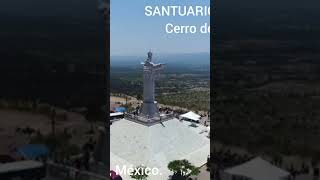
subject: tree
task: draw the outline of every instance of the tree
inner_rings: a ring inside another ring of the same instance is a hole
[[[55,135],[55,129],[56,121],[55,123],[56,119],[56,110],[53,108],[51,111],[50,120],[51,118],[51,130],[53,135]]]
[[[185,180],[189,177],[191,176],[195,176],[199,174],[200,172],[199,168],[198,168],[193,165],[188,161],[184,159],[185,160],[177,160],[171,161],[168,165],[168,169],[173,172],[172,180]]]
[[[94,128],[93,126],[96,121],[100,118],[101,114],[101,110],[99,106],[100,105],[94,104],[90,104],[88,105],[87,106],[87,111],[85,115],[85,117],[90,123],[90,131],[88,132],[93,133],[94,133]]]
[[[148,173],[145,166],[139,165],[141,166],[139,166],[135,168],[134,169],[132,173],[132,175],[130,175],[131,178],[139,180],[147,180],[148,176],[147,173],[148,175]]]
[[[142,95],[141,94],[137,94],[137,100],[142,100]]]

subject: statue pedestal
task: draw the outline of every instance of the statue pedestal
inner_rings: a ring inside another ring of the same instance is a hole
[[[156,118],[160,117],[160,116],[157,103],[156,101],[152,103],[147,102],[143,102],[143,103],[140,109],[140,114],[147,118],[148,119]]]

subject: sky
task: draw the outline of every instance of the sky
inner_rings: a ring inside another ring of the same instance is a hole
[[[165,27],[167,23],[171,23],[175,25],[195,25],[199,27],[205,23],[210,23],[210,17],[172,17],[174,16],[166,17],[147,17],[144,13],[145,6],[150,5],[150,6],[185,5],[193,5],[206,6],[210,5],[209,0],[132,0],[111,0],[110,31],[111,42],[110,43],[112,56],[117,55],[121,55],[125,56],[130,55],[142,55],[151,50],[156,53],[164,53],[169,54],[209,52],[210,48],[210,33],[204,34],[199,33],[193,34],[167,34],[165,31]]]
[[[74,17],[86,20],[88,19],[92,20],[92,19],[97,17],[97,10],[98,4],[97,0],[26,0],[0,0],[0,15],[14,16],[18,16],[29,17],[29,16],[42,17],[48,16],[66,18]]]

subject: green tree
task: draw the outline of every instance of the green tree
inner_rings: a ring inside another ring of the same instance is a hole
[[[90,123],[90,129],[89,133],[94,133],[94,125],[99,119],[101,115],[101,107],[100,109],[99,105],[95,104],[91,104],[87,105],[87,113],[86,111],[85,117]]]
[[[141,94],[137,94],[137,98],[136,96],[137,100],[142,100],[142,95]]]
[[[173,172],[172,180],[184,180],[191,176],[195,176],[199,174],[200,172],[199,168],[198,168],[193,165],[188,161],[184,159],[185,160],[177,160],[171,161],[168,165],[168,169]]]
[[[56,110],[53,108],[51,111],[50,117],[51,121],[51,131],[53,132],[51,132],[53,136],[55,135],[55,131],[56,121]]]

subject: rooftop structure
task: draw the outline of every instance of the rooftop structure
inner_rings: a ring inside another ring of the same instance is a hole
[[[1,164],[0,165],[0,179],[13,179],[17,178],[18,179],[22,177],[26,179],[31,179],[31,177],[39,177],[44,178],[45,176],[45,167],[43,163],[41,162],[29,160],[27,161],[18,161],[9,163]]]
[[[259,157],[255,158],[242,164],[225,170],[225,177],[222,179],[232,179],[232,175],[234,177],[242,177],[254,180],[278,180],[287,179],[290,174],[286,171],[275,166]]]
[[[196,166],[200,167],[207,162],[207,157],[210,153],[210,140],[208,137],[208,132],[206,127],[201,125],[197,127],[192,127],[190,122],[180,121],[177,119],[169,120],[162,123],[158,123],[152,126],[147,126],[124,119],[115,122],[111,125],[110,140],[110,168],[115,171],[118,165],[120,169],[124,166],[128,167],[135,167],[143,164],[144,165],[151,168],[159,168],[159,170],[162,175],[150,177],[147,179],[154,180],[162,180],[167,178],[171,173],[167,168],[168,163],[173,160],[186,159]],[[124,175],[120,175],[125,179],[131,179]]]
[[[201,116],[191,111],[188,111],[190,112],[180,115],[181,118],[183,118],[193,121],[199,122],[201,118]]]

